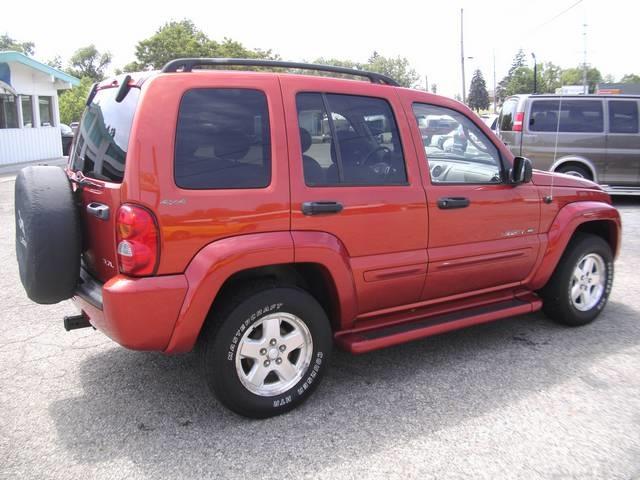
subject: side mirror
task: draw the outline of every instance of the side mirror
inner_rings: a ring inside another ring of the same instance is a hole
[[[532,170],[533,170],[531,161],[527,158],[519,156],[516,156],[514,159],[513,166],[511,170],[510,180],[512,184],[516,184],[514,185],[531,182],[532,177]]]

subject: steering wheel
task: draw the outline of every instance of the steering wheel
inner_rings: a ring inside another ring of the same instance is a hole
[[[379,146],[377,147],[367,154],[362,163],[364,165],[368,165],[373,155],[379,151],[382,151],[386,153],[391,153],[391,150],[387,147],[383,146]]]

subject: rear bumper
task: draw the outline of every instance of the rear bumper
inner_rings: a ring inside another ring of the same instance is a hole
[[[93,326],[124,347],[136,350],[164,351],[167,346],[173,331],[189,285],[184,275],[178,275],[138,278],[117,275],[103,285],[83,270],[78,288],[72,301],[85,313]]]

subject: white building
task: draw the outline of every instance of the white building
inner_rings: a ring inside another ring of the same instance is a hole
[[[58,98],[58,90],[69,89],[79,84],[78,79],[20,53],[19,52],[0,52],[0,166],[24,162],[57,158],[62,157],[62,150]]]

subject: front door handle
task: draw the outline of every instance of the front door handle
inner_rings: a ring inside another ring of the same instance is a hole
[[[90,202],[86,207],[87,213],[92,215],[100,219],[105,221],[109,219],[109,206],[96,202]]]
[[[343,210],[343,206],[341,203],[333,201],[319,201],[315,202],[302,202],[302,211],[304,215],[312,215],[321,214],[338,213]]]
[[[438,199],[437,204],[440,209],[453,209],[464,208],[470,205],[470,201],[467,197],[445,197]]]

